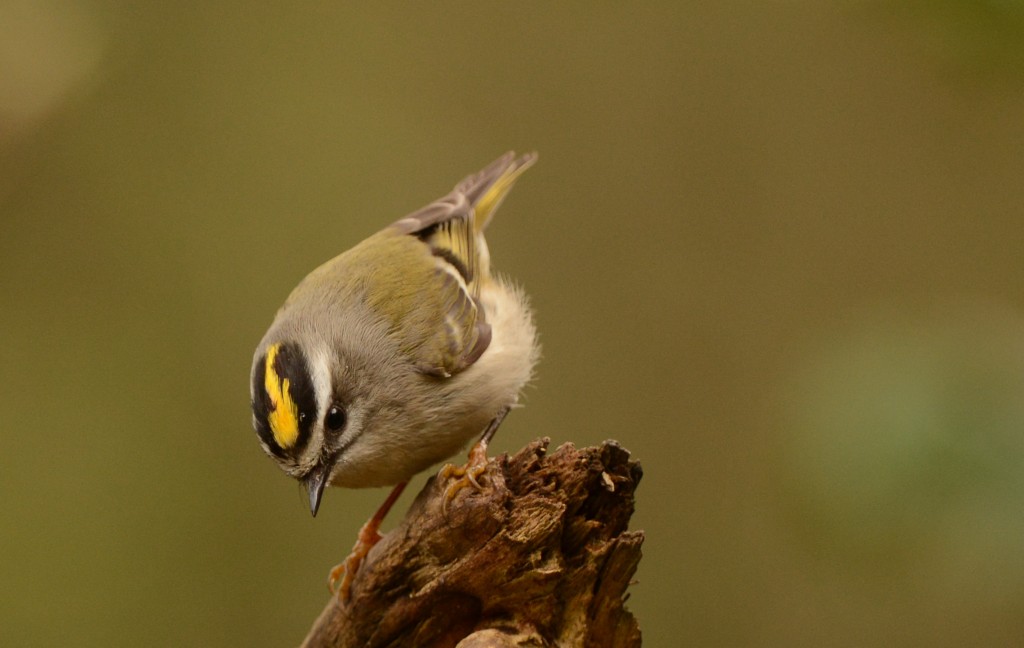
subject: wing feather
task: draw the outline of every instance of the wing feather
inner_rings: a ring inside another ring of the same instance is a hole
[[[481,171],[464,179],[448,195],[394,223],[390,229],[417,239],[432,260],[430,264],[421,265],[425,272],[414,303],[404,304],[392,311],[414,319],[415,324],[395,327],[406,332],[404,347],[419,370],[429,375],[448,377],[468,368],[483,354],[491,340],[491,332],[480,297],[482,284],[490,276],[482,231],[519,174],[532,164],[536,156],[531,154],[518,159],[509,152]]]

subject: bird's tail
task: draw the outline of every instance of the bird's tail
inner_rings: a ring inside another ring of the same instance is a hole
[[[510,151],[480,171],[466,178],[456,186],[456,190],[464,194],[474,208],[475,216],[475,228],[478,233],[486,228],[497,209],[520,175],[533,165],[538,158],[535,151],[516,158],[514,152]]]

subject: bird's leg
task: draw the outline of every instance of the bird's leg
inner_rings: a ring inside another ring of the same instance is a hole
[[[442,469],[439,476],[441,480],[447,480],[453,477],[458,478],[447,486],[443,501],[443,512],[447,515],[447,507],[449,503],[461,489],[471,485],[478,490],[482,488],[477,478],[485,472],[487,461],[487,448],[494,435],[511,408],[506,405],[488,425],[478,441],[470,449],[467,463],[461,467],[457,467],[451,464],[446,464]]]
[[[362,562],[370,550],[381,538],[379,531],[380,526],[389,511],[402,493],[408,482],[402,482],[395,486],[385,501],[373,516],[364,524],[359,533],[355,544],[349,556],[341,563],[335,566],[330,572],[328,585],[331,592],[336,593],[342,601],[348,601],[352,581]]]

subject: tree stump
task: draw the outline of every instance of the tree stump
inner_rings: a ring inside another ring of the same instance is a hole
[[[641,645],[639,626],[625,606],[625,592],[640,560],[643,532],[626,530],[634,508],[634,493],[643,470],[614,440],[580,450],[567,443],[548,456],[548,438],[532,442],[514,455],[491,458],[481,479],[483,489],[462,488],[443,510],[445,484],[432,477],[415,499],[403,521],[371,550],[352,582],[350,599],[344,603],[332,597],[302,644],[309,648],[412,646],[461,648],[541,646],[629,647]]]

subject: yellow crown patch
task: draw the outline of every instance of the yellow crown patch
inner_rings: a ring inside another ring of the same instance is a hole
[[[292,399],[289,391],[290,383],[286,377],[283,381],[274,368],[276,357],[280,349],[280,344],[274,344],[268,348],[266,361],[265,378],[265,389],[270,399],[273,408],[268,417],[268,421],[275,440],[281,448],[287,449],[295,445],[299,435],[298,418],[298,407]]]

